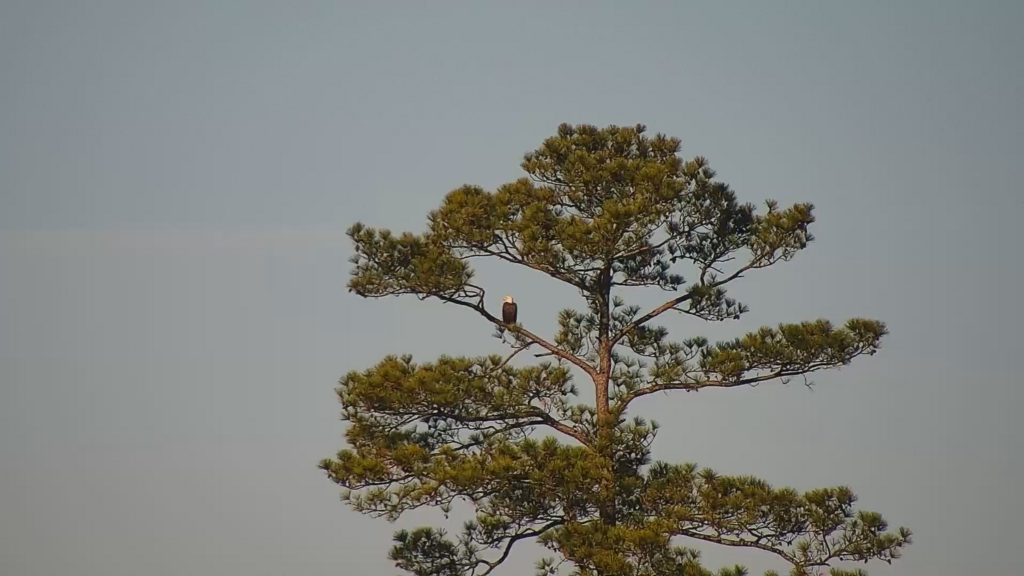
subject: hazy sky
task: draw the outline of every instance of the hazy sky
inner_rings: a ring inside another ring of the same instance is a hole
[[[445,193],[466,182],[492,187],[520,176],[519,161],[562,123],[635,124],[683,138],[685,156],[704,155],[745,200],[812,201],[818,206],[817,241],[796,261],[750,277],[733,291],[753,309],[743,321],[707,329],[677,317],[667,324],[678,333],[723,337],[781,321],[866,316],[887,321],[892,331],[881,354],[817,377],[814,392],[796,384],[650,398],[638,410],[663,424],[654,455],[801,488],[847,484],[861,496],[860,504],[916,531],[916,542],[898,564],[866,566],[876,576],[1019,575],[1024,448],[1020,375],[1024,233],[1024,2],[476,2],[0,2],[0,572],[5,576],[167,576],[394,575],[386,554],[393,530],[436,520],[428,513],[392,525],[351,512],[315,464],[344,446],[334,388],[339,376],[392,352],[431,357],[501,351],[488,326],[467,312],[414,300],[363,301],[345,291],[351,249],[343,230],[353,222],[417,231]],[[557,309],[580,305],[572,293],[535,274],[491,266],[482,277],[492,295],[515,294],[526,326],[551,335]],[[741,562],[756,570],[785,567],[767,555],[703,547],[709,567]],[[528,575],[533,556],[518,556],[500,575]]]

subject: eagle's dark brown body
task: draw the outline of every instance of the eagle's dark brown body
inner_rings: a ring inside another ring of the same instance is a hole
[[[517,320],[517,304],[513,302],[504,302],[502,306],[502,321],[507,324],[514,324]]]

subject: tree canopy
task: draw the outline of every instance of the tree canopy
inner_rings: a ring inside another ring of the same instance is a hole
[[[565,125],[521,161],[527,176],[489,191],[470,184],[451,191],[429,216],[425,233],[394,233],[356,223],[347,231],[355,247],[349,290],[366,299],[405,294],[457,305],[498,329],[509,353],[479,357],[441,357],[431,362],[415,362],[411,356],[389,355],[370,368],[345,374],[336,391],[343,407],[348,447],[319,464],[355,511],[395,520],[409,510],[429,506],[448,511],[456,501],[471,503],[476,515],[453,537],[434,527],[397,531],[390,557],[401,569],[417,576],[486,576],[503,563],[521,540],[536,540],[553,554],[538,564],[538,574],[568,573],[585,576],[746,576],[742,565],[711,572],[685,541],[761,549],[790,563],[792,576],[865,574],[833,566],[836,562],[897,559],[912,537],[905,527],[892,531],[879,513],[853,509],[857,496],[845,486],[800,492],[751,476],[727,476],[696,465],[653,461],[650,451],[659,425],[628,413],[633,400],[657,392],[734,388],[794,378],[846,365],[858,357],[876,353],[887,330],[882,321],[854,317],[839,326],[823,319],[761,328],[735,339],[714,343],[696,334],[673,340],[658,319],[675,312],[709,322],[737,321],[748,308],[726,294],[730,284],[757,270],[792,259],[812,241],[813,205],[743,204],[703,158],[681,159],[679,138],[648,134],[645,127]],[[584,306],[560,312],[557,333],[549,338],[533,332],[523,321],[507,326],[474,276],[473,259],[493,258],[540,273],[577,289]],[[624,299],[632,288],[664,290],[665,302],[646,311]],[[528,348],[542,361],[519,367],[510,361]],[[577,381],[594,388],[594,404],[579,400]]]

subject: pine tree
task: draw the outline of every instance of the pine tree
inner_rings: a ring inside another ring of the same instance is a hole
[[[856,357],[875,354],[887,329],[881,321],[853,318],[840,327],[824,320],[765,327],[734,340],[713,343],[699,336],[674,341],[657,319],[670,311],[713,323],[738,319],[748,308],[725,293],[728,285],[750,273],[791,259],[812,241],[813,205],[804,203],[784,208],[769,200],[761,214],[753,204],[740,204],[730,186],[718,181],[705,158],[680,159],[680,140],[662,135],[648,136],[645,127],[563,126],[521,162],[527,176],[490,192],[469,184],[450,192],[428,218],[427,232],[396,234],[355,223],[347,232],[356,247],[349,290],[366,299],[408,294],[456,305],[492,324],[510,347],[508,356],[448,357],[417,364],[411,356],[387,356],[369,370],[348,372],[338,388],[349,447],[319,464],[356,511],[394,520],[407,511],[428,505],[448,512],[455,501],[470,502],[476,514],[453,539],[433,527],[397,532],[390,556],[399,568],[417,576],[485,576],[504,562],[518,542],[533,538],[554,554],[538,564],[538,574],[570,573],[591,576],[712,576],[695,550],[678,545],[685,540],[764,550],[789,562],[792,576],[865,574],[833,567],[835,562],[896,559],[912,537],[906,528],[891,532],[880,513],[853,510],[856,497],[846,486],[800,492],[750,476],[727,476],[693,465],[651,461],[657,423],[626,415],[631,402],[650,393],[735,388],[789,379],[849,364]],[[506,326],[474,278],[473,258],[493,258],[539,272],[577,289],[587,307],[561,312],[555,337],[545,339],[520,322]],[[621,296],[635,286],[664,289],[668,301],[645,312]],[[510,361],[528,348],[544,361],[518,368]],[[594,405],[578,400],[577,379],[594,388]],[[718,570],[720,576],[745,576],[744,566]]]

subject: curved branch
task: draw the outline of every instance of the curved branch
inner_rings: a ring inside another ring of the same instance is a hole
[[[532,346],[535,342],[530,342],[520,347],[516,347],[514,352],[509,356],[491,371],[495,372],[499,371],[503,368],[516,356],[520,353]]]
[[[680,304],[690,300],[695,296],[692,291],[668,301],[644,315],[634,320],[624,327],[617,335],[612,338],[611,343],[614,346],[624,337],[632,331],[665,312],[674,308]],[[755,267],[754,262],[741,268],[726,278],[713,282],[709,284],[701,283],[701,288],[717,288],[730,282],[742,276],[743,273]]]
[[[510,554],[513,547],[517,542],[524,539],[537,537],[554,528],[564,524],[565,520],[557,520],[549,523],[536,530],[529,531],[516,534],[510,537],[501,556],[497,559],[493,561],[487,561],[481,560],[480,563],[489,567],[480,576],[487,576],[507,559]]]
[[[428,294],[443,301],[462,306],[474,310],[493,324],[504,329],[520,333],[534,343],[542,347],[552,354],[573,364],[592,377],[597,377],[597,371],[582,359],[561,349],[520,326],[508,324],[491,314],[481,305],[468,302],[442,294]]]
[[[746,385],[751,385],[779,378],[798,375],[809,372],[810,370],[802,371],[777,371],[772,373],[730,381],[703,381],[685,382],[679,381],[654,384],[626,394],[621,398],[620,405],[624,407],[637,398],[662,391],[677,390],[695,391],[707,387],[728,388]]]
[[[443,410],[435,410],[431,412],[393,412],[393,414],[401,416],[407,415],[419,419],[425,416],[430,416],[448,419],[463,424],[499,423],[511,422],[507,425],[502,427],[494,432],[500,433],[532,426],[547,426],[570,437],[575,439],[585,445],[589,445],[588,440],[577,430],[536,407],[531,405],[534,410],[519,414],[509,413],[499,413],[482,416],[471,416],[454,414]],[[459,447],[463,449],[475,445],[475,443]]]
[[[471,253],[458,257],[463,260],[482,257],[495,257],[510,263],[524,266],[566,283],[582,291],[589,291],[588,286],[583,282],[553,268],[534,264],[513,253],[504,239],[499,237],[500,243],[505,250],[497,251],[486,248],[463,245],[450,245],[449,248],[456,250],[463,250],[468,252],[477,251],[477,253]]]
[[[546,413],[540,413],[536,416],[541,419],[544,424],[580,442],[581,444],[589,446],[591,443],[588,439],[574,428],[565,424]]]
[[[716,536],[688,530],[682,530],[677,533],[679,535],[721,545],[734,547],[757,548],[777,555],[794,565],[800,565],[800,563],[794,556],[779,548],[760,542],[745,540],[732,540]]]
[[[753,385],[777,379],[783,379],[808,374],[820,370],[834,368],[835,364],[827,362],[820,362],[789,370],[781,369],[769,373],[732,380],[704,381],[696,381],[688,382],[678,381],[653,384],[644,388],[630,392],[622,396],[618,406],[624,408],[637,398],[662,391],[675,390],[695,391],[705,388],[729,388],[747,385]],[[850,360],[869,352],[867,350],[850,355]]]

